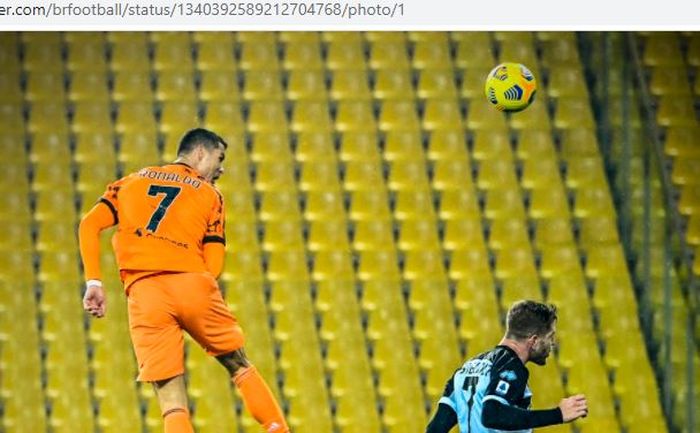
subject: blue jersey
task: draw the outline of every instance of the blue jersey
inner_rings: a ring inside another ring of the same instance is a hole
[[[513,406],[523,409],[529,409],[531,401],[532,393],[527,385],[529,372],[513,350],[506,346],[498,346],[492,350],[481,354],[467,361],[453,375],[447,383],[444,394],[439,401],[451,407],[457,415],[460,433],[498,433],[502,431],[484,427],[481,421],[481,416],[484,402],[493,399],[506,405]],[[518,431],[522,433],[531,433],[531,429]]]

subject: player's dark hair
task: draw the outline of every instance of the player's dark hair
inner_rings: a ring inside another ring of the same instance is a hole
[[[533,335],[543,336],[551,330],[554,323],[557,319],[557,310],[555,305],[542,303],[529,300],[522,300],[513,304],[509,310],[507,315],[506,324],[507,328],[505,337],[520,340],[526,339]]]
[[[180,156],[185,155],[192,151],[197,145],[201,145],[210,150],[217,148],[220,143],[227,149],[227,143],[217,134],[209,130],[202,128],[196,128],[190,130],[184,134],[180,141],[177,151],[177,155]]]

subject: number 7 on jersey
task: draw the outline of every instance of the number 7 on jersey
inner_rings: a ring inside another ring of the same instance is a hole
[[[148,195],[154,197],[160,194],[164,194],[165,195],[152,215],[146,227],[146,229],[152,232],[156,231],[167,210],[181,190],[181,187],[177,187],[151,184],[148,190]]]

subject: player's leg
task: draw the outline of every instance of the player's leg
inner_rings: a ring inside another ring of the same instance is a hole
[[[172,297],[162,276],[155,276],[136,281],[131,287],[128,296],[128,312],[131,337],[139,367],[139,381],[150,382],[154,385],[164,419],[165,433],[192,433],[193,429],[189,417],[184,376],[184,343],[182,331],[178,322]]]
[[[172,378],[153,382],[153,384],[159,403],[163,419],[165,433],[194,433],[193,427],[191,423],[188,409],[187,395],[185,381],[183,375],[179,375]]]
[[[193,274],[187,274],[186,280],[182,280],[178,290],[183,290],[181,318],[183,328],[211,355],[216,357],[219,362],[226,367],[234,383],[238,387],[247,408],[253,417],[270,433],[281,433],[289,431],[280,407],[270,389],[257,370],[248,360],[243,349],[244,337],[241,328],[224,301],[215,280],[208,274]]]
[[[227,369],[234,383],[242,395],[246,407],[251,414],[269,433],[288,432],[289,430],[282,411],[268,385],[255,367],[250,363],[245,354],[244,349],[241,348],[232,352],[216,356],[217,360]]]

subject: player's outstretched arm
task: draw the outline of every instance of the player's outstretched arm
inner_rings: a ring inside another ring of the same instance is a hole
[[[543,410],[529,410],[510,405],[501,399],[489,399],[484,401],[481,420],[484,427],[491,429],[511,431],[536,428],[559,424],[563,423],[563,417],[560,408],[556,408]]]
[[[578,394],[567,398],[562,399],[559,405],[562,414],[563,422],[567,423],[575,420],[579,418],[587,416],[588,412],[588,409],[586,397],[582,394]]]
[[[81,220],[79,228],[79,247],[84,269],[84,275],[87,282],[86,292],[83,299],[83,306],[86,311],[96,317],[103,317],[105,313],[106,303],[104,291],[101,284],[100,255],[100,245],[99,236],[101,231],[116,224],[115,217],[111,210],[104,203],[100,202],[93,207]]]

